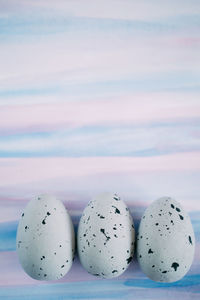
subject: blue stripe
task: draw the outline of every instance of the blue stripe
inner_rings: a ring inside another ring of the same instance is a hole
[[[0,223],[0,251],[14,251],[16,248],[16,236],[17,226],[18,222],[16,221],[12,221],[14,222],[10,222]]]
[[[182,294],[182,299],[189,299],[187,292],[192,288],[190,295],[200,294],[200,274],[194,275],[186,276],[181,280],[177,282],[168,284],[162,283],[157,283],[145,278],[136,278],[125,280],[121,279],[85,281],[79,282],[69,282],[52,284],[24,286],[9,286],[9,288],[3,287],[0,290],[0,296],[4,299],[26,299],[33,300],[37,299],[47,300],[45,299],[52,300],[57,299],[61,300],[68,299],[135,299],[149,299],[149,295],[151,295],[151,299],[160,299],[166,296],[166,291],[168,296],[173,295],[173,291],[186,293]]]
[[[74,128],[67,130],[60,130],[45,132],[38,132],[4,135],[0,136],[0,157],[47,157],[51,156],[72,157],[110,156],[129,156],[136,157],[155,156],[181,152],[196,151],[200,151],[200,143],[199,138],[194,134],[199,131],[200,123],[198,119],[190,120],[191,124],[182,122],[167,123],[155,122],[151,124],[127,126],[86,126],[78,128]],[[162,136],[165,136],[167,146],[159,147]],[[23,145],[29,145],[30,141],[36,150],[28,149],[23,149]],[[12,146],[8,143],[13,143],[17,145],[17,149]],[[137,139],[140,135],[140,140]]]
[[[30,88],[23,88],[13,89],[12,86],[9,90],[5,89],[0,91],[0,98],[4,99],[5,98],[19,97],[56,94],[64,96],[80,97],[92,95],[96,96],[105,95],[109,95],[109,93],[119,93],[141,92],[170,91],[179,92],[177,91],[188,92],[194,92],[200,90],[200,72],[195,72],[183,71],[182,73],[178,72],[159,73],[148,75],[144,75],[140,78],[135,74],[129,75],[129,77],[118,80],[99,81],[87,83],[77,83],[60,85],[58,81],[55,85],[53,82],[51,86],[36,87]]]
[[[35,151],[31,151],[27,150],[28,151],[18,150],[20,151],[13,150],[12,152],[7,150],[6,151],[0,150],[0,158],[18,158],[51,157],[67,157],[71,158],[90,157],[122,157],[126,156],[131,157],[150,157],[166,155],[178,153],[196,152],[200,150],[200,146],[196,147],[192,147],[192,149],[188,147],[185,149],[180,148],[165,150],[160,150],[153,148],[148,148],[144,150],[136,151],[131,150],[125,151],[127,150],[121,151],[108,151],[107,149],[103,149],[103,147],[107,147],[106,145],[102,145],[101,151],[97,149],[77,149],[79,148],[71,150],[66,149],[60,149],[56,150],[52,149],[49,150],[47,149]]]
[[[142,32],[150,34],[169,33],[182,30],[187,30],[198,29],[200,26],[200,19],[198,14],[178,16],[165,18],[154,21],[127,20],[119,19],[94,18],[86,17],[73,17],[71,16],[65,17],[61,15],[56,15],[54,11],[53,13],[43,15],[39,10],[37,14],[27,14],[26,17],[12,14],[6,18],[0,18],[0,27],[1,29],[0,34],[1,38],[8,38],[9,36],[26,35],[28,38],[28,35],[45,35],[62,33],[72,31],[77,32],[77,31],[81,32],[85,31],[87,34],[90,29],[90,33],[95,32],[113,33],[117,32],[120,35],[120,31],[130,33],[142,33]]]
[[[0,90],[0,98],[15,97],[31,96],[44,95],[50,95],[58,93],[59,89],[59,88],[55,86],[54,87],[50,86],[52,87],[44,87],[40,88],[36,87],[34,88],[16,89],[12,89],[12,88],[8,90]]]
[[[142,279],[142,278],[138,280],[132,279],[126,280],[124,284],[127,286],[131,286],[135,287],[135,286],[139,287],[152,288],[161,288],[163,289],[172,288],[174,287],[176,289],[184,287],[184,289],[187,289],[187,287],[196,286],[200,287],[200,274],[195,274],[197,275],[190,275],[186,276],[181,280],[176,282],[170,283],[163,283],[151,281],[152,280]]]

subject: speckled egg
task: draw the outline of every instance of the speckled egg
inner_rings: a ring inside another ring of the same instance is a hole
[[[85,208],[79,224],[78,231],[77,241],[79,257],[82,265],[91,274],[105,278],[110,278],[117,277],[125,271],[129,265],[132,259],[134,251],[134,247],[135,231],[132,217],[127,207],[117,194],[104,193],[99,195],[91,201],[89,203],[87,207]]]
[[[47,195],[41,195],[30,201],[25,209],[19,222],[17,233],[16,247],[20,263],[27,274],[33,278],[39,280],[55,280],[61,278],[68,272],[72,265],[74,250],[74,231],[70,216],[61,201],[60,201],[53,196]]]
[[[163,197],[152,203],[146,210],[142,218],[139,228],[137,239],[137,257],[140,265],[144,273],[152,280],[162,282],[173,282],[181,279],[189,270],[193,260],[195,245],[195,238],[190,218],[179,203],[170,197]]]

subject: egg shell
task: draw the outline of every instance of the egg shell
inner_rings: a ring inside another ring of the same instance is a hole
[[[23,213],[18,225],[17,233],[16,246],[17,251],[20,263],[27,274],[33,278],[39,280],[55,280],[64,276],[69,270],[71,268],[74,254],[74,229],[69,214],[61,201],[57,200],[54,196],[48,195],[40,195],[29,202]]]
[[[137,258],[144,273],[152,280],[162,282],[172,282],[180,280],[189,270],[193,260],[195,247],[195,238],[190,218],[179,203],[170,197],[163,197],[153,202],[146,210],[141,221],[137,237]]]
[[[77,239],[78,252],[81,263],[86,270],[91,274],[105,278],[111,278],[116,277],[123,273],[126,270],[130,263],[134,253],[134,249],[135,231],[132,217],[127,207],[117,194],[107,193],[103,193],[93,199],[84,210],[83,214],[79,223]]]

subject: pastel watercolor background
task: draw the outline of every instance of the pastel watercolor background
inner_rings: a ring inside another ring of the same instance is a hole
[[[153,299],[200,299],[200,0],[171,0],[167,1],[149,0],[74,1],[32,0],[0,0],[0,299],[49,299]],[[144,209],[154,200],[162,196],[171,196],[180,202],[190,214],[196,237],[196,249],[194,261],[190,271],[182,280],[172,284],[164,284],[151,281],[142,273],[135,259],[127,271],[118,278],[111,280],[103,280],[89,275],[81,266],[77,256],[70,272],[62,279],[57,282],[39,282],[28,277],[21,268],[17,259],[15,243],[17,225],[22,212],[30,199],[35,195],[42,193],[53,193],[64,202],[71,215],[76,229],[82,211],[89,200],[98,193],[104,191],[118,192],[130,208],[137,228]]]

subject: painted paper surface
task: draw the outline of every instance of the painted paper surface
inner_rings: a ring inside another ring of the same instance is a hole
[[[200,93],[200,1],[167,1],[163,3],[154,0],[148,1],[58,1],[10,1],[0,1],[0,299],[164,299],[200,299],[200,293]],[[157,283],[150,280],[142,273],[135,259],[126,272],[118,278],[110,280],[103,280],[90,275],[82,268],[77,256],[69,273],[62,279],[56,282],[42,282],[31,279],[21,268],[17,257],[15,244],[17,224],[25,206],[33,196],[43,193],[52,193],[63,201],[70,213],[76,230],[82,211],[92,197],[104,191],[117,192],[130,208],[136,227],[146,207],[156,199],[163,196],[170,196],[179,201],[190,215],[195,233],[196,241],[196,250],[193,264],[188,274],[180,281],[170,284]]]

